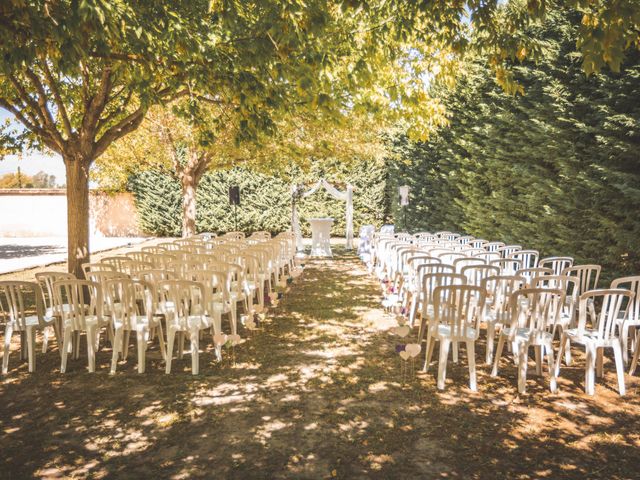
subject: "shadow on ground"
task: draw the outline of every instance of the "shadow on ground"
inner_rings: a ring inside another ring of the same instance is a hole
[[[86,359],[70,362],[68,374],[60,375],[57,351],[38,355],[38,372],[29,376],[15,353],[11,356],[11,371],[0,387],[0,423],[3,452],[0,458],[0,477],[185,478],[489,478],[637,478],[640,453],[638,381],[627,376],[628,397],[617,397],[610,359],[605,363],[606,378],[598,382],[596,398],[583,395],[582,357],[577,356],[575,366],[562,371],[559,394],[551,395],[544,380],[531,375],[527,395],[517,396],[515,368],[504,359],[501,378],[490,378],[486,366],[479,367],[479,393],[468,391],[466,362],[451,366],[446,391],[437,392],[432,371],[401,382],[399,359],[393,348],[397,341],[386,330],[392,323],[379,308],[379,287],[354,256],[342,253],[333,260],[309,262],[303,276],[299,277],[262,330],[236,349],[236,366],[230,365],[230,351],[222,364],[215,364],[210,349],[201,355],[202,375],[191,377],[188,358],[175,362],[175,372],[164,376],[158,350],[150,351],[146,375],[135,374],[135,348],[113,378],[107,374],[111,351],[106,347],[98,356],[98,373],[86,374]],[[480,345],[478,361],[485,352]]]
[[[65,248],[58,245],[40,245],[34,246],[30,245],[10,244],[0,245],[0,259],[7,259],[27,257],[46,255],[48,254],[65,253]]]

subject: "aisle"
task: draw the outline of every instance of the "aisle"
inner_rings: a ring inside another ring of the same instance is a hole
[[[399,341],[386,330],[393,324],[380,308],[380,288],[355,256],[339,253],[333,260],[310,261],[263,329],[236,350],[237,366],[214,364],[211,350],[201,355],[201,376],[191,377],[188,358],[175,362],[175,374],[163,375],[161,361],[151,352],[145,375],[135,374],[135,354],[114,378],[107,374],[111,350],[100,353],[95,374],[86,374],[83,362],[75,362],[67,375],[59,375],[57,354],[41,357],[35,376],[19,371],[0,385],[0,416],[2,449],[0,472],[14,472],[14,478],[53,476],[108,478],[347,478],[387,478],[486,477],[496,473],[514,478],[526,473],[562,472],[564,478],[582,478],[589,470],[606,479],[631,467],[637,456],[637,438],[638,398],[633,385],[626,404],[617,403],[615,392],[600,391],[597,399],[586,399],[569,379],[562,385],[563,393],[552,397],[542,385],[529,384],[527,398],[516,397],[515,370],[490,381],[484,366],[479,373],[479,393],[473,394],[466,387],[466,363],[453,367],[445,393],[436,392],[433,374],[419,375],[402,385],[395,345]],[[576,369],[575,382],[581,382],[581,370]],[[584,414],[590,414],[590,424],[584,424]]]

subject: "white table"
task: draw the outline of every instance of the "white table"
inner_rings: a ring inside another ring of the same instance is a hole
[[[309,220],[312,232],[312,238],[311,257],[331,257],[332,255],[330,244],[330,234],[332,225],[334,221],[333,218],[313,218]]]

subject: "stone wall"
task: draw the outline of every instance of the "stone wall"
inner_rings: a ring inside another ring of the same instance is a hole
[[[64,189],[0,189],[0,237],[66,236],[67,232],[66,194]],[[113,237],[137,237],[144,236],[138,226],[138,217],[133,198],[130,193],[109,193],[97,190],[90,190],[90,224],[92,236]]]

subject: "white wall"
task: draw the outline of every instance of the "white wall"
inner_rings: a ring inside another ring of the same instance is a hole
[[[67,236],[66,196],[63,191],[48,189],[22,189],[19,194],[15,190],[7,189],[0,189],[0,237]],[[92,191],[90,198],[91,220],[90,226],[92,236],[116,237],[137,237],[144,236],[137,224],[137,214],[132,196],[126,193],[108,194]]]

